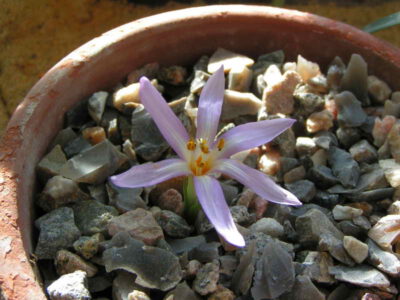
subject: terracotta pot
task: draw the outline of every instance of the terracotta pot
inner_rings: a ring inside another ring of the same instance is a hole
[[[96,91],[113,86],[130,71],[146,63],[157,61],[164,65],[193,63],[201,54],[210,54],[219,46],[254,57],[273,50],[283,49],[290,61],[299,54],[326,67],[334,56],[341,56],[346,62],[352,53],[360,53],[368,63],[370,72],[385,80],[395,89],[400,89],[400,50],[348,25],[306,13],[262,6],[229,5],[225,6],[210,6],[170,12],[146,18],[121,26],[89,42],[73,52],[58,63],[36,84],[18,107],[9,123],[0,147],[0,278],[2,292],[6,299],[45,299],[32,257],[35,242],[32,236],[34,215],[32,201],[35,189],[35,166],[45,152],[49,143],[61,127],[64,113],[75,103]]]

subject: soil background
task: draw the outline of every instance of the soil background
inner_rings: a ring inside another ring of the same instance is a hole
[[[303,0],[229,1],[195,0],[191,1],[133,0],[0,0],[0,136],[13,112],[29,90],[47,70],[71,51],[102,33],[115,27],[139,18],[171,10],[204,5],[233,3],[271,5],[313,13],[347,23],[361,28],[373,21],[390,14],[400,11],[400,0],[323,0],[307,1]],[[400,48],[400,25],[374,34]]]

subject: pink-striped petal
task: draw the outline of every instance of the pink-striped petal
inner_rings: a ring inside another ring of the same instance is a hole
[[[111,182],[116,185],[120,187],[133,188],[150,186],[167,180],[176,177],[191,174],[187,164],[184,160],[178,159],[167,159],[159,162],[153,163],[148,163],[136,166],[134,166],[127,171],[118,175],[112,176],[110,178]]]
[[[233,178],[240,182],[244,185],[248,187],[265,200],[279,204],[292,205],[301,205],[302,203],[291,193],[278,185],[264,173],[249,167],[233,159],[220,159],[213,170],[220,172]]]
[[[223,66],[221,66],[208,80],[201,93],[199,101],[197,119],[197,129],[196,138],[204,138],[210,146],[214,140],[218,127],[222,106],[224,95],[225,83]]]
[[[140,100],[153,119],[165,139],[178,155],[183,159],[187,158],[186,144],[189,140],[189,136],[184,126],[175,114],[170,108],[165,100],[145,76],[140,79]]]
[[[219,234],[228,242],[238,247],[243,247],[245,243],[244,239],[237,229],[232,217],[228,206],[226,202],[219,182],[214,178],[210,176],[198,176],[194,178],[194,184],[197,196],[204,212]]]
[[[291,127],[296,120],[287,118],[281,118],[275,119],[248,123],[235,127],[223,134],[220,138],[225,140],[224,147],[220,153],[220,157],[227,158],[236,153],[256,147],[265,144],[269,142],[286,130]]]

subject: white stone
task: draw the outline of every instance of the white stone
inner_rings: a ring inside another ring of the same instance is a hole
[[[213,54],[210,58],[209,63],[207,68],[208,72],[212,74],[216,72],[222,64],[224,67],[224,71],[229,72],[233,68],[239,66],[244,66],[248,67],[254,64],[254,60],[246,56],[232,52],[222,48],[218,48]]]
[[[67,274],[62,276],[52,283],[47,289],[49,295],[51,300],[74,300],[91,299],[87,283],[86,273],[82,271],[76,271],[73,273]]]
[[[320,70],[319,65],[310,61],[309,61],[300,55],[298,55],[297,62],[297,72],[301,77],[304,83],[305,82],[306,82],[312,78],[320,74]]]
[[[392,251],[392,244],[399,238],[400,234],[400,215],[388,215],[383,217],[369,230],[368,235],[371,239],[375,241],[377,244],[383,248]]]
[[[343,243],[343,245],[348,254],[358,263],[360,264],[361,263],[367,258],[368,254],[368,245],[351,236],[344,236]]]
[[[389,215],[390,214],[395,214],[400,215],[400,201],[398,200],[394,202],[393,202],[390,207],[389,207],[387,211]]]
[[[393,159],[386,159],[382,160],[379,160],[379,164],[380,166],[383,170],[387,179],[391,186],[395,188],[400,186],[400,164],[398,163]]]

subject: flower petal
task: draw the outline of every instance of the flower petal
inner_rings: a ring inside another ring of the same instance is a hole
[[[223,102],[225,85],[224,70],[222,65],[208,80],[202,91],[200,96],[198,109],[197,120],[197,129],[196,138],[201,138],[205,139],[210,146],[214,140],[217,130]]]
[[[118,175],[112,176],[110,178],[111,182],[116,185],[120,187],[133,188],[150,186],[167,180],[178,176],[187,175],[191,173],[187,165],[186,161],[179,159],[167,159],[159,162],[153,163],[148,163],[140,165],[134,166],[127,171]]]
[[[141,102],[152,117],[163,136],[176,153],[183,159],[187,156],[186,144],[189,140],[189,136],[184,126],[175,114],[170,108],[165,100],[145,76],[140,79],[140,98]]]
[[[232,159],[220,159],[213,170],[220,172],[235,179],[251,189],[261,197],[268,201],[288,205],[299,205],[303,204],[294,195],[277,184],[265,174],[248,166]]]
[[[278,118],[280,119],[265,120],[263,121],[247,123],[233,128],[225,133],[220,138],[225,140],[224,147],[220,153],[220,157],[227,158],[236,153],[259,146],[269,142],[287,129],[291,127],[296,120],[287,118]]]
[[[219,182],[214,178],[210,176],[196,176],[194,179],[195,190],[204,212],[219,234],[228,242],[238,247],[243,247],[245,243],[244,239],[237,229],[232,217],[228,206],[226,202]]]

